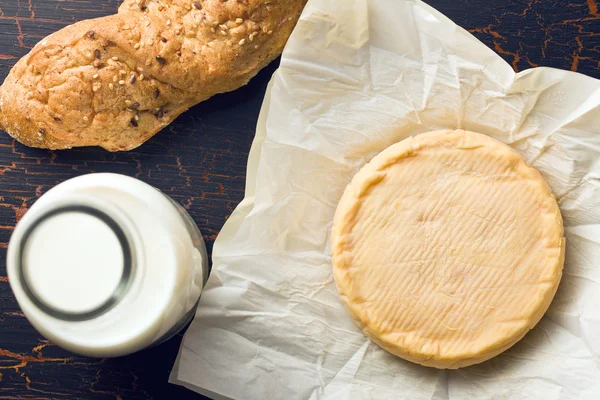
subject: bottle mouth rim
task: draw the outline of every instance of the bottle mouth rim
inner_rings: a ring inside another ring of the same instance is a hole
[[[23,291],[35,306],[48,315],[55,318],[71,322],[81,322],[96,318],[104,314],[116,306],[122,299],[128,291],[133,274],[134,256],[131,243],[122,227],[108,214],[94,207],[83,204],[70,204],[51,209],[36,218],[22,235],[18,249],[16,266]],[[24,261],[24,255],[28,240],[36,229],[47,220],[61,214],[74,212],[85,214],[96,218],[110,228],[117,239],[121,248],[123,256],[123,263],[122,274],[116,287],[103,303],[96,307],[82,312],[75,312],[65,311],[52,306],[42,299],[33,288],[28,271],[27,265]]]

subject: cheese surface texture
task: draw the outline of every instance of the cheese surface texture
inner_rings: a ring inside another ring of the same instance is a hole
[[[359,171],[347,188],[336,210],[332,232],[333,274],[341,297],[354,320],[373,341],[391,353],[410,361],[437,368],[459,368],[488,360],[512,346],[537,324],[551,303],[562,275],[565,243],[561,213],[550,188],[539,173],[510,147],[485,135],[461,130],[447,130],[428,133],[409,138],[387,148]]]

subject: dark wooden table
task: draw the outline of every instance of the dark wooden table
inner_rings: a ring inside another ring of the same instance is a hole
[[[266,84],[276,67],[275,63],[262,72],[248,86],[233,93],[218,96],[192,109],[138,150],[127,153],[112,154],[94,148],[57,152],[26,148],[0,131],[0,399],[39,399],[62,398],[107,399],[185,399],[202,397],[166,382],[179,347],[181,335],[155,348],[125,358],[100,360],[80,357],[64,351],[48,342],[33,329],[21,312],[11,292],[5,270],[6,248],[15,224],[37,198],[58,183],[72,177],[91,172],[116,172],[137,177],[161,189],[187,208],[203,232],[209,251],[221,227],[243,196],[246,162]],[[590,0],[429,0],[430,4],[467,29],[500,54],[517,70],[540,66],[549,66],[577,71],[600,79],[600,1]],[[46,35],[76,21],[115,12],[120,0],[0,0],[0,77],[4,78],[15,62]]]

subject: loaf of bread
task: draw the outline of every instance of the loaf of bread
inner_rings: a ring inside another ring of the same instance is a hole
[[[280,54],[307,0],[125,0],[116,15],[83,21],[67,27],[45,38],[15,65],[0,89],[0,127],[24,145],[53,149],[63,149],[80,146],[100,146],[109,151],[130,150],[142,144],[188,108],[216,94],[236,90]]]

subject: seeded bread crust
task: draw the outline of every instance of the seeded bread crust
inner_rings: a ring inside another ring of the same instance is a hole
[[[307,0],[125,0],[116,15],[83,21],[67,27],[45,38],[14,66],[0,89],[0,127],[20,142],[28,146],[53,149],[64,149],[83,146],[100,146],[109,151],[130,150],[139,146],[193,105],[216,94],[234,90],[244,85],[257,73],[280,54]]]

